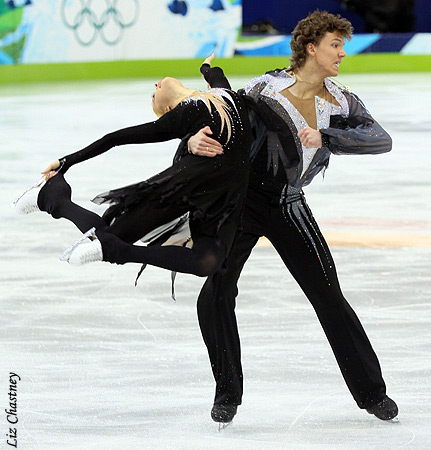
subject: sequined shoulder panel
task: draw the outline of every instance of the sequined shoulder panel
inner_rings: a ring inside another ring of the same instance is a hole
[[[298,131],[308,126],[308,124],[302,115],[290,101],[284,96],[280,92],[293,85],[296,80],[294,76],[287,74],[283,77],[272,77],[271,81],[264,87],[261,93],[265,96],[272,99],[282,107],[289,115]],[[342,111],[342,107],[333,104],[326,100],[316,96],[315,101],[317,128],[320,129],[329,127],[330,120],[330,116],[334,114],[338,114]],[[297,144],[302,151],[302,168],[301,172],[303,175],[309,167],[319,148],[307,148],[301,145],[298,139]],[[337,94],[336,99],[342,101],[341,96]],[[347,107],[347,102],[344,98],[344,103]]]
[[[262,83],[266,85],[273,77],[270,75],[266,74],[252,79],[245,85],[244,89],[247,94],[257,85]]]
[[[346,97],[340,88],[333,82],[329,79],[325,78],[324,82],[327,89],[333,96],[337,101],[339,104],[341,108],[341,115],[344,117],[348,117],[349,113],[349,107],[348,102]]]
[[[294,84],[296,80],[294,76],[284,71],[276,76],[265,77],[266,82],[261,91],[261,95],[272,99],[284,109],[289,115],[298,131],[308,126],[307,122],[302,115],[290,101],[284,96],[280,92]],[[340,106],[334,104],[324,99],[317,96],[315,98],[315,104],[317,129],[329,128],[331,115],[340,114],[346,117],[349,115],[349,105],[346,97],[338,86],[330,80],[326,78],[324,81],[326,87],[333,97],[336,99]],[[306,172],[319,149],[317,148],[307,148],[298,143],[302,151],[302,175]],[[261,82],[265,81],[262,78]]]

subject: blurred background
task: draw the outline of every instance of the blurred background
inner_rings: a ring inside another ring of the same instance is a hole
[[[247,32],[280,33],[289,34],[300,19],[306,16],[308,12],[317,8],[340,14],[347,18],[353,25],[356,33],[392,33],[431,32],[431,12],[429,0],[322,0],[318,2],[313,0],[295,1],[268,0],[264,2],[256,0],[243,0],[243,31]]]
[[[110,0],[0,0],[0,82],[10,82],[92,78],[137,77],[153,76],[169,69],[174,76],[194,75],[196,70],[195,58],[203,58],[215,51],[217,57],[229,59],[226,66],[231,74],[257,74],[273,63],[233,56],[284,58],[290,54],[290,34],[298,21],[317,8],[345,16],[352,22],[355,32],[354,39],[345,46],[348,55],[385,54],[385,59],[360,58],[360,69],[353,59],[343,67],[348,71],[409,71],[430,69],[431,39],[431,11],[428,0],[314,0],[294,1],[268,0],[264,2],[255,0]],[[399,58],[400,54],[407,56],[420,55],[424,58]]]

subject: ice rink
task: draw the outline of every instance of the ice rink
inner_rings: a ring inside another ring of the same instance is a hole
[[[35,180],[50,161],[81,148],[110,131],[155,119],[149,104],[154,85],[149,81],[108,81],[37,85],[0,86],[0,154],[2,162],[0,216],[1,293],[0,428],[1,447],[7,448],[9,427],[17,428],[18,449],[247,449],[404,449],[427,450],[431,449],[431,180],[431,74],[343,75],[338,79],[351,87],[393,138],[393,152],[376,156],[332,156],[324,181],[320,174],[306,190],[307,200],[331,246],[345,295],[359,316],[380,359],[389,394],[399,404],[399,420],[386,423],[358,409],[346,387],[313,310],[271,246],[256,247],[241,277],[237,310],[242,346],[245,382],[244,399],[232,424],[221,432],[210,417],[215,384],[197,322],[195,302],[203,280],[193,276],[177,275],[177,302],[170,299],[170,273],[149,267],[134,288],[137,265],[113,266],[102,262],[77,269],[59,261],[60,254],[81,234],[69,222],[52,220],[46,213],[18,217],[8,204]],[[89,199],[100,192],[144,179],[169,165],[177,142],[117,148],[100,157],[72,168],[67,174],[76,202],[101,212]],[[10,373],[17,374],[17,425],[9,424],[6,411],[9,407]],[[187,86],[206,89],[203,79],[183,80]],[[246,78],[232,78],[232,86],[240,88]]]

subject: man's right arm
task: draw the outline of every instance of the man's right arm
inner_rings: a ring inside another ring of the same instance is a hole
[[[212,133],[211,129],[207,126],[194,135],[190,137],[187,144],[189,153],[200,156],[214,157],[215,156],[223,153],[223,146],[218,142],[210,137]],[[244,90],[247,95],[255,85],[262,82],[266,83],[273,77],[269,73],[255,78],[254,78],[248,82],[244,89]]]
[[[213,135],[210,127],[206,126],[200,130],[194,135],[190,137],[188,141],[187,146],[189,153],[200,156],[213,157],[218,155],[223,154],[223,147],[219,142],[209,136]]]

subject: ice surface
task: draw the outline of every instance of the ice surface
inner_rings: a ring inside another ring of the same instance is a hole
[[[242,345],[245,380],[245,396],[232,425],[220,433],[209,415],[215,387],[197,322],[194,304],[203,279],[185,275],[177,276],[177,303],[170,300],[170,275],[166,271],[148,267],[136,288],[132,285],[138,268],[132,265],[118,267],[100,263],[77,269],[57,260],[64,249],[80,235],[69,222],[53,220],[45,214],[16,217],[7,204],[38,178],[38,173],[52,160],[84,146],[109,131],[154,119],[148,102],[153,89],[149,81],[112,81],[0,87],[0,156],[2,162],[0,216],[1,315],[0,320],[0,411],[8,408],[9,372],[17,373],[18,449],[427,449],[431,448],[431,326],[430,299],[431,271],[429,240],[431,232],[430,144],[431,138],[431,74],[345,76],[339,79],[352,87],[394,139],[393,152],[377,156],[333,156],[323,183],[320,176],[306,189],[307,199],[324,232],[357,233],[364,238],[363,246],[332,247],[344,293],[361,319],[381,362],[389,393],[400,407],[399,422],[385,423],[358,409],[346,388],[320,326],[308,302],[271,247],[256,247],[242,275],[237,308]],[[96,211],[103,210],[88,201],[99,192],[146,178],[169,165],[176,143],[123,147],[71,169],[66,176],[74,188],[74,200]],[[419,245],[369,247],[368,233],[413,237]],[[4,412],[0,421],[1,443],[5,448],[9,425]],[[205,88],[203,80],[184,80],[188,86]],[[232,79],[233,87],[240,88],[246,79]]]

